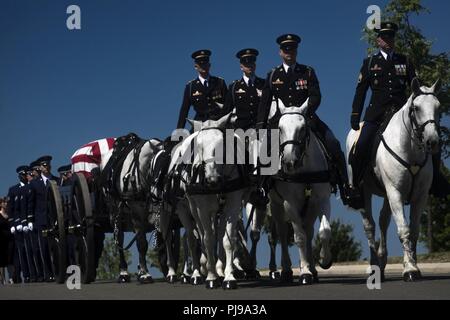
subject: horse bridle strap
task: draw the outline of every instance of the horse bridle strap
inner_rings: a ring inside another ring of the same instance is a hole
[[[305,142],[304,142],[300,140],[287,140],[280,144],[279,149],[280,147],[280,151],[282,151],[286,145],[291,145],[289,144],[295,145],[301,147],[304,145],[307,139],[305,139]],[[298,115],[302,116],[305,120],[306,122],[306,116],[302,113],[297,111],[294,111],[290,112],[286,112],[282,114],[281,113],[281,117],[285,115],[289,115],[293,114],[294,115]],[[308,135],[305,137],[308,138]]]
[[[406,161],[404,160],[391,149],[385,140],[383,134],[381,134],[381,140],[384,146],[389,153],[401,164],[410,172],[412,176],[415,176],[425,165],[428,159],[428,154],[427,152],[423,162],[417,166],[414,166],[410,164]],[[412,168],[419,167],[417,171]]]
[[[427,124],[436,124],[434,125],[438,126],[436,120],[432,119],[426,121],[420,125],[419,125],[415,116],[415,110],[413,106],[412,104],[409,110],[409,114],[408,114],[412,124],[414,132],[415,132],[420,142],[422,142],[423,137],[423,133]],[[416,97],[423,95],[431,95],[436,97],[437,98],[435,94],[433,93],[420,92],[419,94],[413,96],[412,100],[413,102]]]

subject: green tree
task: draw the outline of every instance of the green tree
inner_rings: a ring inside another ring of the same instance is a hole
[[[119,254],[119,250],[115,244],[112,236],[106,236],[104,243],[104,247],[97,271],[97,279],[102,280],[110,280],[115,279],[118,277],[120,270],[119,265],[120,261]],[[124,253],[128,266],[131,262],[131,254],[127,249]]]
[[[425,213],[421,216],[421,225],[422,227],[420,240],[425,243],[430,253],[435,252],[450,251],[450,196],[445,201],[432,197],[429,201],[429,205],[426,209]],[[448,180],[450,178],[450,170],[444,167],[444,173]]]
[[[430,14],[429,10],[422,5],[420,0],[391,0],[384,9],[382,13],[382,20],[396,22],[399,27],[396,37],[396,46],[395,50],[408,56],[414,64],[419,78],[423,84],[430,86],[439,78],[442,82],[442,86],[438,96],[441,105],[440,110],[441,119],[450,114],[450,67],[449,52],[432,53],[433,41],[424,36],[420,28],[412,23],[413,17],[423,14]],[[444,200],[440,200],[430,197],[429,205],[421,220],[421,239],[427,246],[430,252],[450,250],[450,221],[450,197]],[[442,144],[442,156],[445,160],[450,157],[450,130],[441,122],[440,132]],[[374,32],[365,28],[363,32],[363,38],[369,43],[368,54],[373,53],[376,49],[376,36]],[[442,170],[447,172],[446,178],[450,179],[447,168],[442,164]]]
[[[331,221],[331,241],[330,243],[333,262],[356,261],[360,259],[362,253],[361,244],[359,241],[356,241],[353,235],[353,225],[342,223],[339,219]],[[315,236],[313,247],[313,254],[315,261],[318,261],[320,255],[321,241],[318,235]]]

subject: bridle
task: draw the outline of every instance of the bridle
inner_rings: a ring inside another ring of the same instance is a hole
[[[297,146],[299,147],[301,151],[302,157],[300,160],[302,160],[306,146],[309,141],[310,133],[307,127],[304,139],[297,139],[287,140],[280,143],[279,150],[280,155],[284,154],[284,148],[288,145],[292,145]],[[280,121],[283,116],[286,115],[298,115],[304,118],[306,124],[306,117],[303,113],[296,111],[289,111],[291,112],[286,112],[282,114],[279,120]]]
[[[409,109],[408,115],[411,123],[412,124],[412,128],[415,138],[418,140],[421,145],[423,145],[423,141],[424,137],[423,135],[425,128],[428,124],[435,124],[437,128],[439,126],[438,122],[434,119],[430,119],[419,125],[419,124],[416,118],[416,113],[415,113],[417,109],[414,105],[414,101],[418,96],[425,95],[431,95],[437,98],[437,97],[434,93],[430,93],[422,92],[422,91],[418,94],[413,96],[411,105]]]

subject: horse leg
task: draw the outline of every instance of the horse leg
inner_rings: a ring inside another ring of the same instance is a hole
[[[393,218],[396,223],[399,237],[402,244],[404,255],[403,264],[404,262],[403,279],[406,281],[413,281],[417,280],[420,276],[420,272],[413,257],[413,253],[411,248],[410,235],[410,228],[406,222],[406,218],[404,213],[403,198],[400,192],[390,185],[386,186],[386,191],[390,206]]]
[[[223,216],[226,224],[225,227],[223,239],[223,247],[225,251],[226,257],[225,277],[223,283],[223,289],[237,289],[237,282],[233,274],[233,260],[234,250],[236,242],[237,232],[237,224],[239,215],[239,211],[241,208],[242,191],[236,191],[231,193],[227,194],[224,210]]]
[[[172,247],[173,238],[173,234],[171,230],[169,230],[165,238],[165,245],[167,254],[168,268],[168,272],[166,278],[167,282],[174,284],[177,280],[177,277],[175,267],[174,269],[175,264],[173,252]]]
[[[309,285],[313,283],[313,275],[310,269],[310,264],[308,259],[307,244],[307,235],[305,229],[303,225],[303,218],[302,220],[298,214],[295,218],[291,213],[293,230],[294,230],[294,243],[298,246],[300,258],[299,264],[300,270],[300,285]],[[289,205],[285,205],[287,210],[293,210]]]
[[[332,256],[330,243],[331,241],[330,211],[331,211],[330,206],[329,195],[321,200],[316,201],[320,206],[318,209],[320,220],[320,224],[318,234],[321,242],[320,257],[319,264],[321,268],[326,270],[330,268],[332,264]],[[315,217],[311,222],[312,236],[313,237]],[[317,215],[312,214],[312,218]]]
[[[270,250],[269,272],[269,276],[271,280],[279,280],[280,278],[280,274],[277,269],[276,260],[276,251],[277,239],[276,226],[273,218],[271,216],[270,219],[270,224],[268,234],[268,242]]]
[[[215,220],[216,214],[218,210],[218,205],[214,206],[213,204],[218,202],[217,201],[216,197],[205,196],[194,196],[196,198],[195,202],[198,206],[198,215],[202,224],[203,233],[203,242],[205,247],[206,253],[206,267],[207,271],[206,286],[209,289],[217,288],[219,284],[218,283],[217,278],[218,278],[215,267],[216,266],[215,247],[216,234],[215,229]],[[201,197],[201,201],[198,200]]]
[[[426,206],[428,198],[425,191],[425,196],[418,196],[415,200],[411,202],[410,215],[410,227],[411,237],[410,235],[411,243],[412,257],[415,263],[417,263],[417,257],[416,253],[418,237],[419,237],[420,225],[420,218]],[[421,275],[419,268],[417,266],[418,274],[419,279]]]
[[[287,225],[284,219],[284,208],[280,205],[276,205],[271,202],[271,207],[272,217],[274,218],[281,247],[281,262],[282,270],[280,280],[283,283],[289,283],[293,282],[293,278],[292,265],[288,250],[287,229]]]
[[[194,285],[202,284],[203,280],[200,271],[200,259],[198,247],[198,242],[196,238],[194,233],[195,227],[195,222],[192,218],[190,214],[191,212],[186,202],[183,201],[179,203],[178,211],[177,209],[178,216],[186,231],[186,240],[187,246],[185,246],[185,253],[188,247],[192,258],[192,275],[191,275],[185,271],[183,273],[184,278],[189,279],[190,283]]]
[[[119,255],[119,265],[120,271],[118,279],[118,283],[125,283],[130,282],[130,275],[128,274],[127,267],[128,267],[123,248],[124,240],[124,231],[120,230],[117,236],[118,247]]]
[[[176,278],[176,272],[174,267],[175,265],[174,258],[172,252],[172,238],[173,240],[170,224],[172,214],[168,211],[163,211],[160,217],[160,226],[162,237],[164,240],[164,246],[166,251],[167,259],[167,273],[164,275],[169,283],[175,283],[177,279]],[[162,271],[165,271],[162,265],[161,266]]]
[[[143,284],[152,283],[153,281],[152,277],[149,272],[147,267],[146,256],[148,248],[148,243],[147,241],[145,232],[142,230],[136,230],[136,243],[139,255],[139,263],[138,278],[139,282]]]
[[[225,278],[224,267],[224,263],[222,262],[226,261],[225,253],[222,240],[225,234],[225,230],[226,226],[227,223],[226,218],[224,213],[222,213],[217,222],[216,235],[216,239],[215,243],[217,250],[217,252],[216,271],[219,277],[219,278],[221,282]]]
[[[371,194],[367,192],[364,192],[364,196],[365,206],[364,210],[360,212],[362,216],[363,223],[363,227],[367,238],[370,252],[370,266],[375,266],[379,267],[379,263],[377,253],[376,251],[375,230],[376,229],[375,222],[372,215]]]
[[[252,270],[247,271],[247,279],[259,279],[260,275],[257,269],[257,260],[256,256],[257,252],[257,246],[260,239],[261,230],[264,220],[265,214],[265,210],[256,208],[254,212],[253,218],[251,222],[251,229],[250,236],[252,243],[250,252],[251,262],[251,266]]]
[[[391,217],[391,213],[388,201],[385,199],[383,203],[383,206],[380,212],[379,222],[380,230],[380,239],[378,251],[378,257],[380,265],[381,277],[382,281],[384,281],[384,272],[387,262],[388,253],[387,250],[387,231],[390,223]]]
[[[306,242],[307,250],[307,258],[310,266],[310,270],[313,276],[313,280],[314,284],[319,282],[318,273],[315,267],[315,262],[314,258],[313,253],[312,243],[314,235],[314,224],[316,217],[313,217],[313,219],[306,219],[305,224],[305,228],[307,239],[307,244]]]

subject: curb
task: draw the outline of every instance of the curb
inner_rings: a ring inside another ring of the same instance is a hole
[[[317,266],[316,268],[320,276],[321,275],[366,275],[367,273],[368,264],[363,264],[361,265],[334,265],[329,269],[325,270]],[[444,263],[418,263],[418,266],[422,273],[435,274],[450,273],[450,262],[446,262]],[[403,270],[403,264],[388,264],[385,269],[385,273],[401,273]],[[268,276],[269,272],[268,270],[261,270],[260,272],[262,276]],[[299,268],[293,268],[294,275],[300,273]]]

